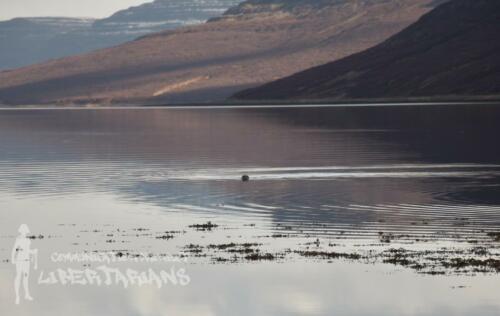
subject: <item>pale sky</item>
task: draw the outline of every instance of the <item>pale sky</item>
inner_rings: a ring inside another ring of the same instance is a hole
[[[131,6],[147,2],[152,2],[152,0],[0,0],[0,20],[5,20],[17,17],[46,16],[58,16],[81,17],[106,17],[119,10],[127,8]]]

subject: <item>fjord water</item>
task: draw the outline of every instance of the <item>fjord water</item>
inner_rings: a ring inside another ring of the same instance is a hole
[[[33,242],[48,255],[54,251],[145,250],[153,252],[179,250],[180,245],[200,241],[251,241],[285,230],[305,242],[318,238],[340,241],[353,247],[362,241],[377,240],[379,232],[432,236],[433,243],[464,244],[479,231],[492,232],[500,230],[500,150],[497,139],[500,134],[500,106],[495,104],[448,104],[444,105],[417,105],[245,108],[195,108],[16,110],[0,111],[0,269],[2,310],[47,315],[71,310],[72,303],[92,314],[100,313],[106,305],[106,314],[167,315],[300,315],[495,315],[500,312],[498,275],[428,276],[386,265],[346,262],[284,262],[221,264],[191,263],[189,267],[192,281],[188,287],[161,289],[141,287],[132,289],[79,287],[67,289],[55,286],[45,290],[40,285],[32,290],[39,299],[19,307],[14,306],[12,289],[13,267],[8,261],[19,223],[28,223],[33,233],[46,236]],[[133,234],[122,238],[119,245],[109,241],[110,231],[145,230],[189,230],[189,225],[208,222],[217,223],[222,229],[200,235],[185,234],[186,241],[159,242]],[[249,183],[240,181],[243,174],[251,176]],[[64,300],[53,302],[52,296],[63,296]],[[50,260],[41,258],[42,264],[53,265]]]

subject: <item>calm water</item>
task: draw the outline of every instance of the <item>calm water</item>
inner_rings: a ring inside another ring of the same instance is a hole
[[[19,224],[28,223],[33,234],[44,236],[33,240],[33,246],[39,249],[40,271],[61,267],[49,258],[53,252],[142,251],[154,254],[182,252],[184,245],[232,242],[258,242],[268,249],[301,247],[318,239],[323,243],[334,243],[344,250],[367,248],[377,242],[380,232],[409,235],[426,243],[406,243],[413,248],[468,247],[473,242],[488,240],[487,233],[500,231],[500,149],[497,138],[500,133],[500,107],[496,105],[434,105],[436,106],[214,109],[12,110],[0,112],[0,309],[8,314],[50,315],[79,310],[82,314],[159,315],[499,315],[500,278],[496,274],[432,276],[385,264],[347,261],[319,262],[294,259],[275,262],[240,262],[233,264],[213,264],[210,258],[192,257],[186,265],[192,282],[186,287],[102,287],[35,284],[39,271],[31,278],[34,301],[14,306],[13,276],[15,267],[8,262]],[[217,229],[207,232],[195,231],[188,226],[208,222],[220,225]],[[182,231],[171,240],[155,238],[167,231]],[[266,238],[284,232],[293,238]],[[240,179],[247,173],[252,181],[243,184]]]

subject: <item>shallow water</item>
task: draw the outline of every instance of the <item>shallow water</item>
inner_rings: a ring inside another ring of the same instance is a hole
[[[189,273],[192,282],[186,286],[167,286],[159,290],[153,286],[112,287],[47,285],[31,280],[34,300],[15,307],[12,287],[14,268],[8,261],[19,223],[27,223],[35,236],[33,246],[39,249],[40,270],[45,272],[62,267],[94,267],[98,264],[58,263],[51,259],[52,253],[109,251],[126,253],[143,252],[156,255],[183,253],[187,244],[260,243],[264,252],[285,249],[325,249],[346,252],[407,247],[414,249],[466,249],[475,244],[484,242],[496,249],[487,233],[500,231],[500,148],[496,146],[499,133],[500,108],[496,105],[435,105],[425,106],[374,107],[157,109],[55,110],[18,110],[0,111],[0,250],[1,307],[9,313],[18,308],[24,314],[52,315],[72,310],[72,303],[88,313],[150,315],[232,315],[236,314],[305,315],[464,315],[469,314],[496,315],[500,312],[498,274],[470,274],[423,275],[402,267],[374,262],[354,262],[347,260],[314,261],[291,255],[271,262],[231,261],[227,253],[191,257],[181,264]],[[388,245],[380,244],[380,233],[404,236]],[[200,231],[188,226],[209,222],[219,226],[211,231]],[[139,269],[148,269],[151,263],[119,263],[124,270],[130,264]],[[53,303],[51,297],[65,296],[64,302]],[[251,176],[249,183],[240,181],[243,174]],[[172,232],[172,238],[162,239],[166,232]],[[222,264],[213,261],[221,258],[229,261]],[[287,238],[272,238],[278,234],[285,234]]]

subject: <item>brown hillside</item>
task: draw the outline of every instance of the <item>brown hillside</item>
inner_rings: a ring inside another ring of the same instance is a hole
[[[115,47],[10,71],[0,72],[0,103],[9,104],[57,103],[61,104],[84,103],[156,103],[218,102],[244,88],[253,87],[332,60],[336,60],[378,44],[412,23],[432,8],[433,0],[323,0],[311,5],[311,1],[301,0],[286,1],[270,0],[251,0],[227,12],[223,17],[202,25],[157,34]]]
[[[234,98],[250,100],[305,100],[376,99],[390,98],[399,99],[423,98],[458,99],[466,97],[473,98],[498,98],[500,94],[500,2],[488,0],[453,0],[438,7],[424,16],[420,20],[383,43],[355,55],[304,71],[262,86],[238,93]]]

